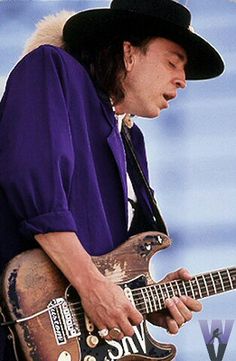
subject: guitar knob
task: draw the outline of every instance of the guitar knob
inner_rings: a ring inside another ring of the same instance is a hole
[[[84,361],[96,361],[96,358],[92,356],[88,355],[86,357],[85,355]]]
[[[89,335],[88,337],[87,335],[86,341],[87,345],[91,348],[95,348],[99,342],[99,341],[98,337],[93,335]],[[90,360],[88,361],[92,361],[94,360]]]

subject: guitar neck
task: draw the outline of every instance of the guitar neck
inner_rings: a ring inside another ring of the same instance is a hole
[[[231,267],[197,275],[193,277],[190,281],[176,280],[166,283],[159,283],[132,290],[132,295],[136,308],[143,314],[147,314],[164,309],[165,307],[165,301],[167,298],[171,298],[175,296],[189,296],[195,299],[200,299],[227,292],[236,289],[236,267]]]

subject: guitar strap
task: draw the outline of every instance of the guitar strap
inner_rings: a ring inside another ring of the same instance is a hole
[[[156,201],[153,194],[153,191],[150,186],[148,181],[145,176],[136,155],[134,147],[131,138],[129,130],[126,124],[125,125],[126,119],[122,123],[121,134],[123,141],[126,153],[127,159],[131,164],[133,170],[140,184],[143,186],[151,206],[152,216],[153,222],[154,220],[153,226],[154,230],[164,233],[168,235],[167,228],[159,211]]]

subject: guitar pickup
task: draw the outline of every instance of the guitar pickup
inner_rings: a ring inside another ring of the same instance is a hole
[[[63,298],[56,298],[51,300],[47,307],[50,317],[51,323],[54,333],[55,338],[58,345],[65,344],[67,340],[81,335],[81,333],[78,322],[76,316],[71,309],[67,301]]]

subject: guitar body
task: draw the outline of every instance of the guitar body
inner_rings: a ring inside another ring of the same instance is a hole
[[[130,361],[165,361],[174,359],[176,350],[174,345],[158,343],[149,335],[145,320],[139,327],[134,327],[136,333],[132,338],[126,337],[120,341],[106,341],[98,336],[97,330],[83,314],[79,297],[62,274],[41,249],[37,249],[23,252],[8,263],[2,279],[2,295],[4,319],[10,320],[22,319],[37,312],[37,316],[11,326],[11,332],[14,337],[14,343],[19,361],[111,361],[115,360]],[[161,249],[170,246],[170,240],[166,235],[156,232],[146,232],[132,237],[126,242],[113,251],[101,257],[93,257],[94,262],[102,273],[112,281],[121,285],[126,290],[141,287],[153,282],[149,273],[149,262],[152,256]],[[59,309],[65,314],[62,321],[58,315]],[[38,312],[47,309],[43,314]],[[67,336],[63,329],[67,328]],[[55,304],[61,305],[55,308]]]

